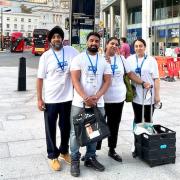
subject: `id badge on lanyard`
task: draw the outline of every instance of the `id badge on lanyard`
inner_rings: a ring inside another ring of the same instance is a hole
[[[143,65],[145,60],[146,60],[147,56],[148,55],[144,55],[144,57],[140,67],[138,67],[138,58],[136,54],[136,58],[137,68],[135,70],[136,75],[140,78],[141,78],[141,74]]]
[[[88,74],[87,79],[87,83],[92,85],[92,86],[96,88],[98,83],[97,80],[97,76],[93,74]]]

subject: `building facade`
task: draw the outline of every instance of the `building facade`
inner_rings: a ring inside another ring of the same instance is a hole
[[[8,36],[6,35],[11,35],[12,32],[14,32],[18,31],[23,32],[24,37],[32,37],[32,33],[35,28],[39,28],[50,29],[57,25],[61,26],[64,29],[65,33],[65,39],[69,39],[69,32],[70,31],[65,28],[65,19],[70,16],[69,15],[69,0],[11,0],[7,1],[9,2],[8,6],[4,5],[5,6],[0,6],[0,8],[3,8],[1,15],[3,14],[3,18],[0,18],[2,21],[1,25],[3,25],[3,35]],[[6,9],[11,9],[11,11],[7,12],[6,13]]]
[[[107,2],[102,9],[104,25],[110,36],[116,36],[120,37],[124,36],[127,37],[129,43],[131,44],[137,37],[141,37],[146,40],[147,44],[147,53],[155,55],[164,55],[166,48],[174,48],[180,46],[180,0],[132,0],[134,1],[128,0],[114,0],[109,2]],[[118,21],[117,23],[114,19]]]

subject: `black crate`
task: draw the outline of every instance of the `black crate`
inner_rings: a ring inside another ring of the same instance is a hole
[[[140,135],[135,135],[135,148],[136,156],[138,156],[149,164],[151,167],[163,164],[171,163],[175,163],[176,153],[176,132],[169,129],[163,126],[159,125],[154,125],[155,131],[156,129],[157,134],[149,135],[145,133],[144,133]]]

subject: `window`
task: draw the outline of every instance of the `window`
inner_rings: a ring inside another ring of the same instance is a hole
[[[31,30],[31,25],[28,25],[28,30]]]
[[[24,18],[21,18],[21,22],[24,22]]]
[[[15,23],[17,20],[16,16],[14,19]]]
[[[171,18],[180,16],[180,10],[179,12],[180,6],[179,1],[177,0],[157,0],[153,2],[153,20],[158,20]]]
[[[24,30],[24,25],[21,25],[21,30]]]
[[[10,28],[10,24],[6,24],[6,28]]]
[[[31,19],[28,19],[28,22],[31,22]]]
[[[17,24],[14,24],[14,29],[17,29]]]
[[[143,22],[142,21],[142,8],[140,5],[139,7],[135,7],[128,10],[129,11],[128,16],[128,24],[135,24]]]
[[[6,20],[9,21],[10,21],[10,17],[7,17]]]

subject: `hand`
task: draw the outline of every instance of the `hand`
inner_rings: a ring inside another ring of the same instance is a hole
[[[45,109],[45,104],[43,100],[38,100],[38,108],[40,111],[44,111]]]
[[[91,96],[87,97],[87,100],[85,101],[85,105],[91,107],[97,106],[96,105],[96,101],[94,97],[95,96]]]
[[[151,88],[151,84],[149,82],[145,82],[144,81],[143,86],[145,89],[150,89]]]

